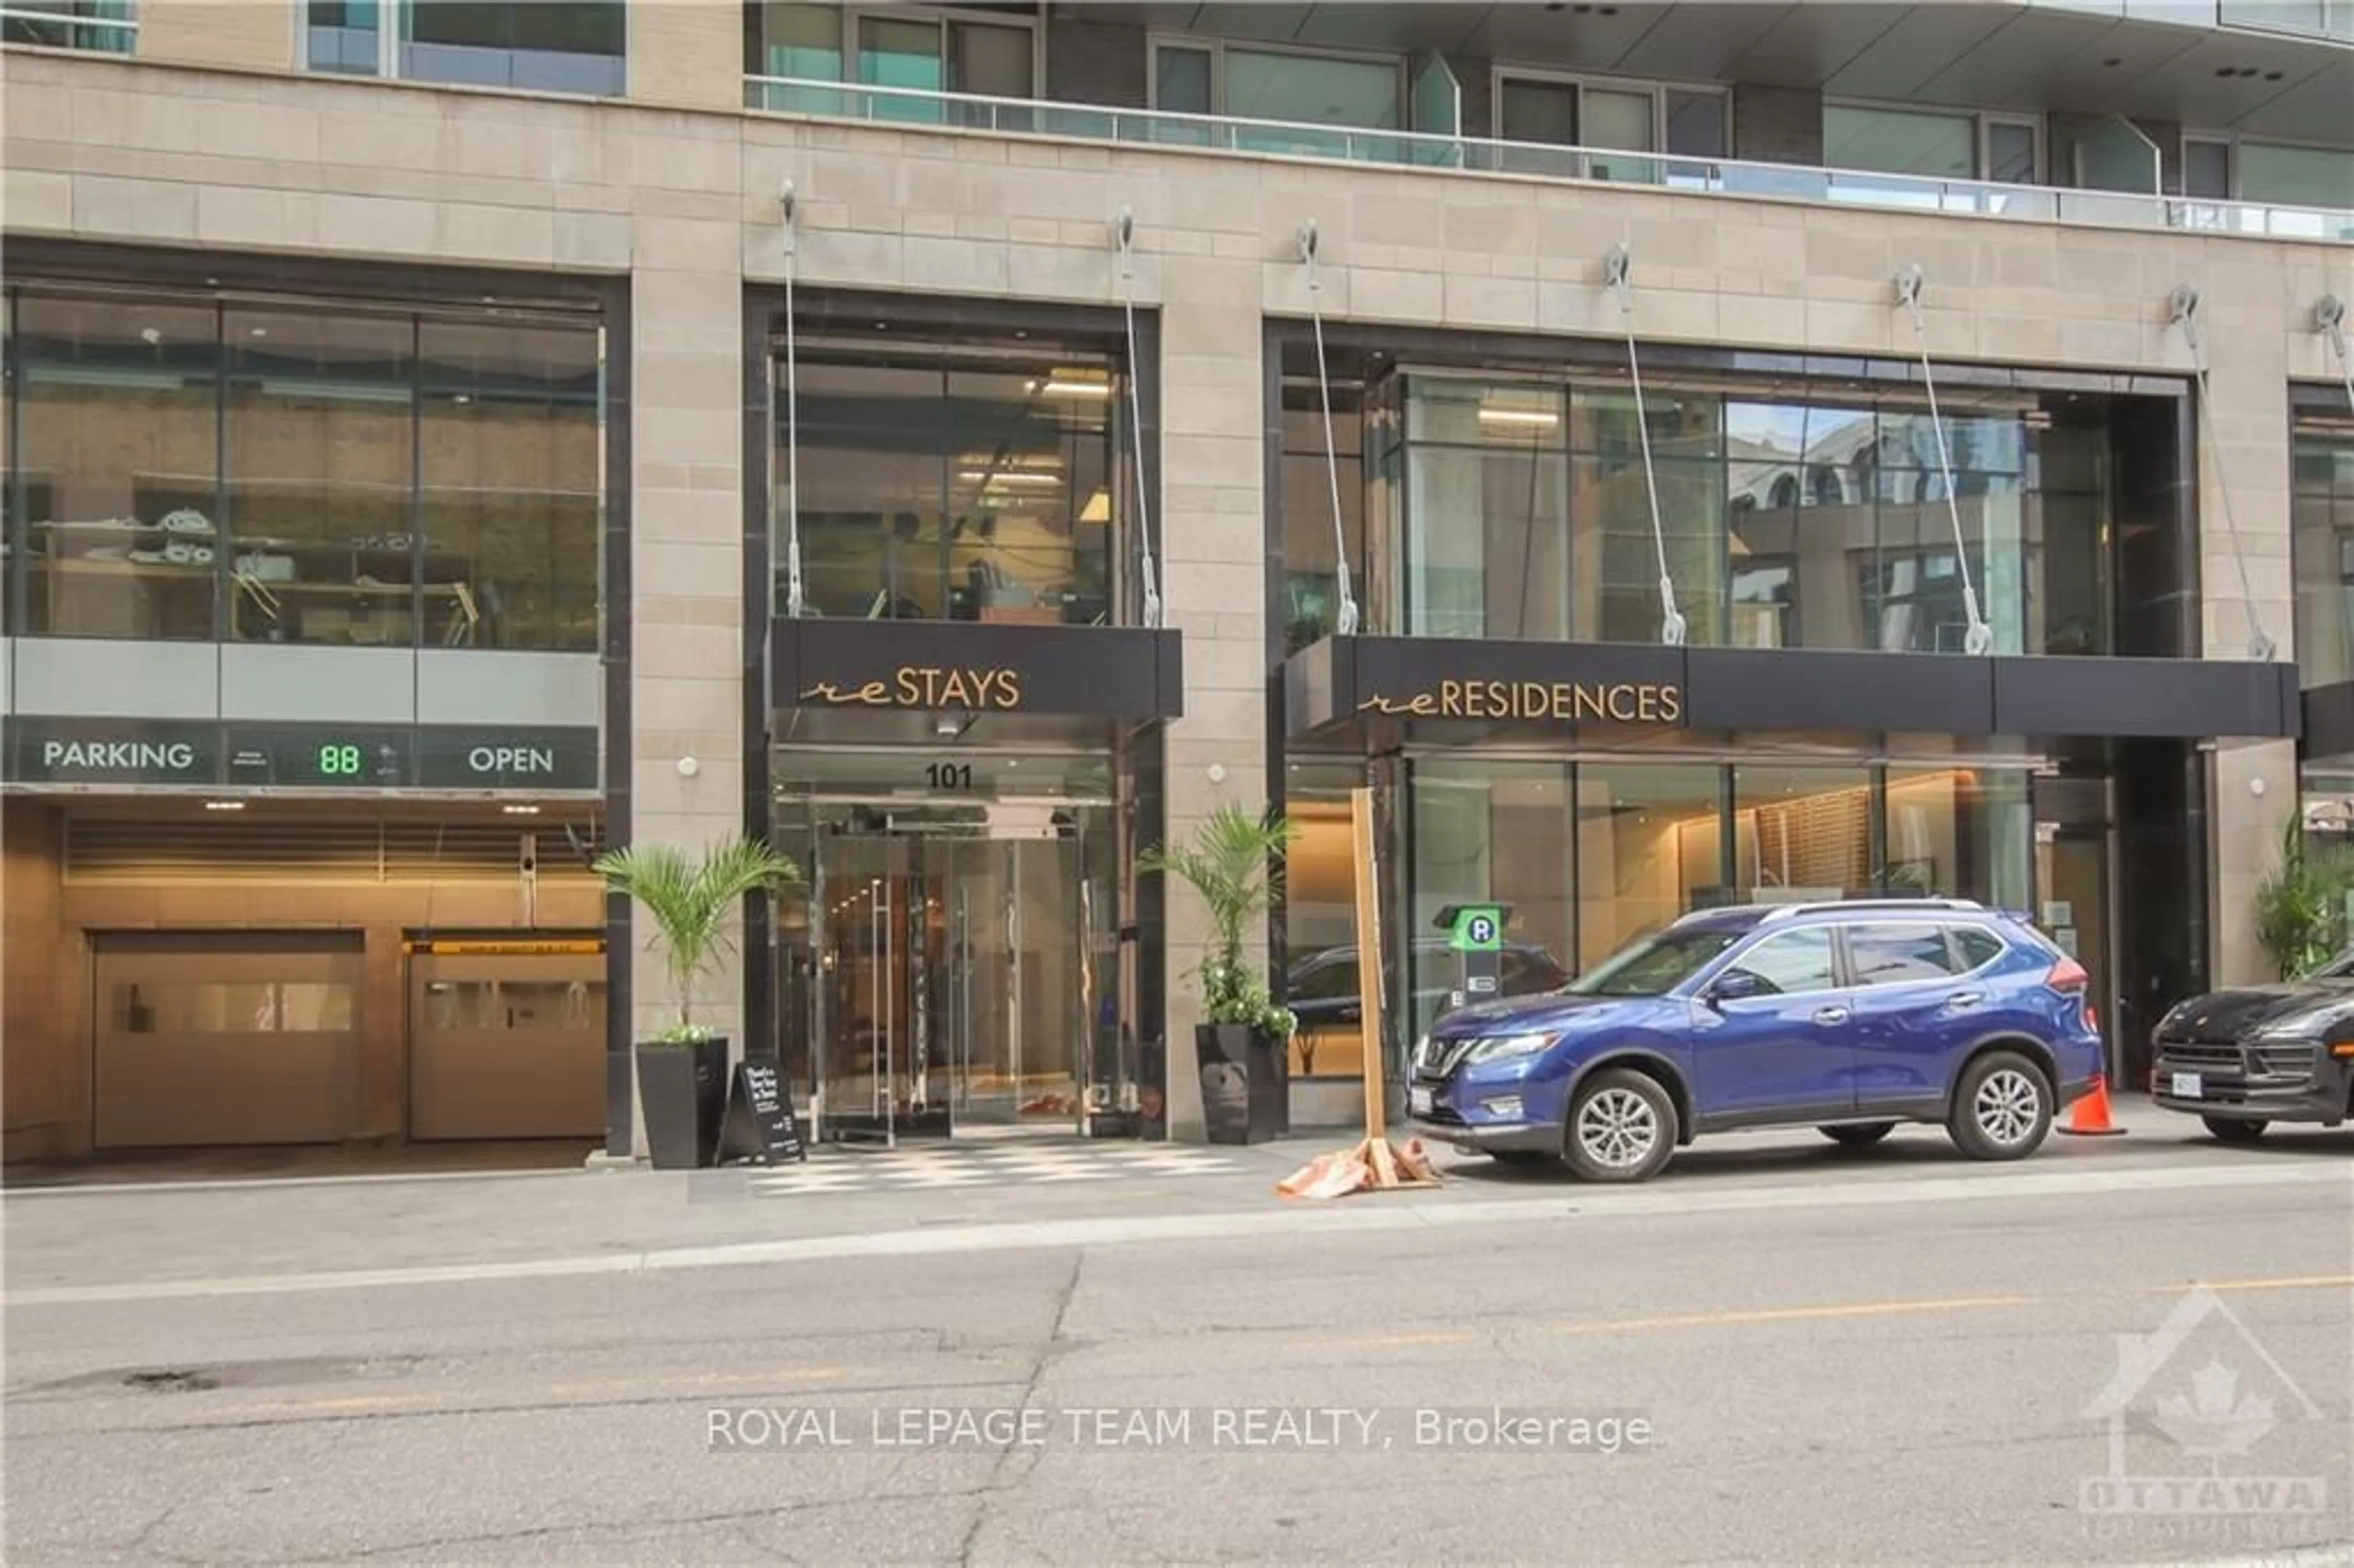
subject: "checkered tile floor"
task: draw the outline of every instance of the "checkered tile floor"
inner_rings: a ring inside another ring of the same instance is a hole
[[[907,1142],[895,1149],[831,1144],[812,1149],[809,1161],[758,1171],[748,1181],[754,1195],[783,1195],[826,1192],[890,1192],[1118,1181],[1126,1178],[1188,1177],[1235,1172],[1243,1167],[1230,1156],[1195,1145],[1028,1138]]]

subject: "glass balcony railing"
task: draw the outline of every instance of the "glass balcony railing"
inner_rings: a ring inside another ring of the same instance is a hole
[[[2160,195],[2015,185],[1450,136],[978,96],[828,81],[748,77],[746,106],[758,111],[1065,139],[1623,184],[1691,193],[1741,195],[1867,207],[2129,228],[2179,229],[2292,239],[2354,242],[2354,211],[2179,198]]]

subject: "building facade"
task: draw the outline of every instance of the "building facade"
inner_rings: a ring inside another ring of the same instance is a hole
[[[1013,1122],[1198,1137],[1204,1092],[1191,1043],[1204,912],[1135,862],[1227,804],[1283,810],[1301,830],[1264,956],[1309,1026],[1293,1047],[1295,1122],[1349,1119],[1362,1067],[1347,793],[1376,791],[1394,1065],[1451,987],[1442,910],[1507,906],[1506,986],[1573,971],[1691,906],[1917,888],[2031,908],[2092,969],[2121,1080],[2171,1001],[2265,969],[2248,910],[2290,820],[2354,795],[2354,406],[2338,301],[2354,299],[2354,24],[2336,6],[1956,5],[835,5],[653,0],[574,5],[5,2],[5,1107],[12,1158],[187,1144],[564,1137],[635,1147],[629,1044],[673,1015],[641,924],[587,869],[605,846],[760,833],[797,861],[801,884],[747,910],[737,959],[696,1001],[740,1050],[777,1054],[827,1137]]]

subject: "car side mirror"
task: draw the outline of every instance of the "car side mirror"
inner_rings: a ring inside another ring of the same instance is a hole
[[[1704,1000],[1711,1004],[1755,997],[1763,993],[1765,988],[1762,980],[1755,973],[1735,969],[1721,974],[1708,985],[1704,993]]]

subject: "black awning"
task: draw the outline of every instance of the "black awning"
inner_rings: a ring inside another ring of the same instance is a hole
[[[772,697],[776,708],[876,714],[928,713],[1157,720],[1182,716],[1183,698],[1181,634],[1173,630],[1022,623],[780,618],[771,627]]]
[[[1295,654],[1285,667],[1288,732],[1297,738],[1383,719],[1438,737],[1463,726],[1604,735],[1670,731],[1823,731],[2201,738],[2296,738],[2304,718],[2293,663],[2169,659],[1990,656],[1468,640],[1363,637],[1327,639]],[[2348,734],[2354,738],[2354,690],[2349,690]]]

